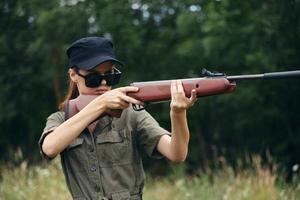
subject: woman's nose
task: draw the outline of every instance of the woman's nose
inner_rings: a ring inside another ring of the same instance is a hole
[[[102,79],[101,84],[102,85],[107,85],[107,83],[105,79]]]

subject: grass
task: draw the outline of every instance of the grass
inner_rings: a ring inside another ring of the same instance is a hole
[[[205,175],[190,177],[184,175],[182,166],[175,166],[173,175],[162,178],[153,178],[147,175],[146,186],[144,192],[144,200],[151,200],[219,200],[295,200],[300,199],[300,182],[295,180],[291,185],[280,181],[278,176],[267,169],[261,168],[259,158],[257,163],[254,163],[252,169],[242,170],[236,175],[230,167],[226,167],[221,171],[217,172],[212,175]],[[35,200],[62,199],[66,200],[71,198],[66,186],[59,162],[59,158],[49,165],[35,166],[29,166],[24,161],[19,167],[11,168],[7,165],[0,166],[1,179],[0,180],[0,200],[21,200],[26,199]]]
[[[57,158],[52,165],[44,166],[40,166],[28,167],[27,162],[23,162],[20,166],[16,168],[12,168],[8,166],[0,166],[1,177],[0,182],[0,200],[48,200],[52,199],[63,200],[72,199],[67,189],[61,167]]]

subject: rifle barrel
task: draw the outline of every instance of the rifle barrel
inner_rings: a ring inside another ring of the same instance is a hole
[[[287,78],[291,78],[300,77],[300,70],[295,70],[297,71],[293,71],[277,72],[266,73],[260,74],[244,75],[240,75],[228,76],[226,77],[227,79],[232,81],[239,80],[249,80],[266,79],[272,79]]]

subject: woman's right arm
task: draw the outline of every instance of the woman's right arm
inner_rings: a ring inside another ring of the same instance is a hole
[[[42,149],[43,153],[47,155],[48,157],[53,158],[65,149],[74,139],[74,138],[78,137],[85,128],[98,116],[105,111],[104,105],[100,104],[96,109],[91,105],[89,104],[79,112],[75,115],[64,122],[61,125],[54,129],[54,131],[48,134],[45,138],[42,145]]]
[[[84,129],[99,116],[109,109],[124,109],[129,107],[130,103],[137,104],[141,105],[141,102],[126,95],[127,92],[134,92],[138,91],[138,88],[129,86],[116,89],[109,91],[98,97],[88,104],[88,105],[75,115],[61,124],[45,137],[42,146],[42,150],[49,158],[53,158],[65,149],[75,138],[79,136]]]

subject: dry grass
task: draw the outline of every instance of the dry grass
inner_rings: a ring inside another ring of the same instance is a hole
[[[66,200],[68,199],[72,199],[67,189],[61,167],[57,158],[49,167],[42,166],[28,167],[26,162],[24,162],[17,168],[12,169],[7,166],[0,167],[1,172],[0,191],[0,200],[29,200],[46,200],[55,199],[59,200],[62,199]]]
[[[158,179],[147,177],[147,180],[144,195],[144,200],[202,200],[259,200],[295,200],[300,199],[300,183],[295,181],[289,185],[276,183],[277,177],[273,170],[265,169],[261,166],[259,157],[253,158],[253,169],[242,170],[235,176],[230,166],[212,176],[207,175],[203,175],[199,177],[188,177],[183,174],[181,166],[174,167],[174,175],[172,176]],[[11,169],[7,166],[0,166],[1,173],[0,186],[0,200],[19,200],[26,199],[34,200],[71,199],[65,183],[61,168],[57,158],[51,165],[45,166],[40,166],[28,167],[25,161],[19,167]]]

